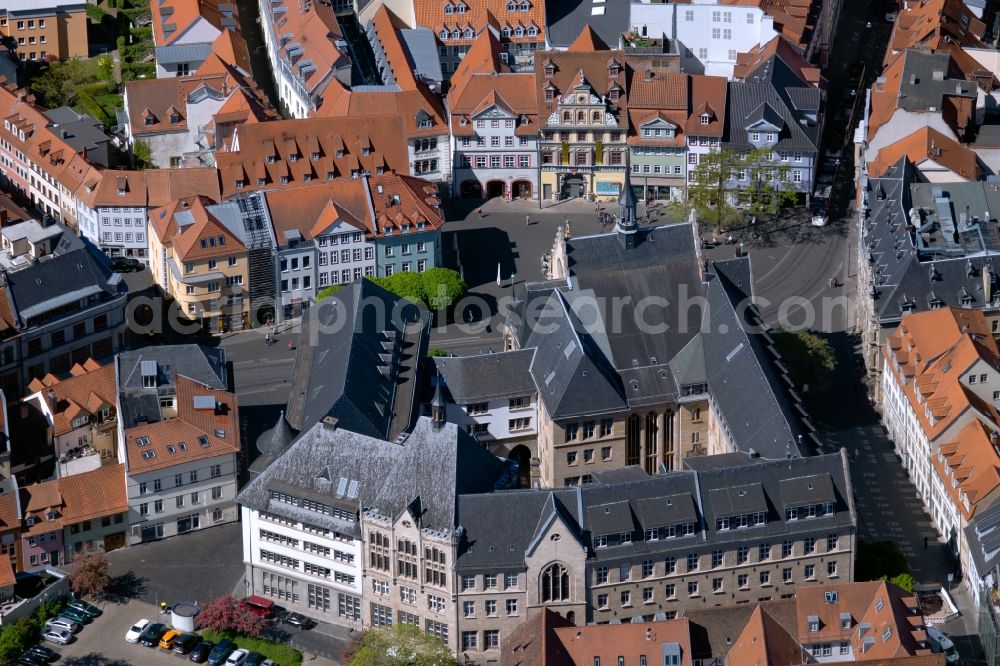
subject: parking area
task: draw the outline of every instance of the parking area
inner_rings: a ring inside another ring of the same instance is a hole
[[[70,645],[62,646],[45,643],[61,653],[62,657],[57,663],[66,666],[117,666],[127,664],[158,666],[176,665],[188,662],[185,656],[168,653],[158,648],[147,648],[141,645],[126,643],[124,637],[130,626],[141,617],[157,621],[158,612],[154,605],[141,601],[133,601],[122,604],[100,604],[103,614],[77,634],[75,639]]]

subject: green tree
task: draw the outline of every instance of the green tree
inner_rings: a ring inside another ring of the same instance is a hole
[[[836,367],[836,358],[828,341],[811,332],[803,331],[798,333],[780,332],[774,335],[775,344],[794,384],[800,388],[808,385],[810,394],[821,393],[830,387],[829,375]]]
[[[855,580],[861,581],[880,580],[890,580],[904,574],[911,574],[911,570],[905,556],[895,542],[891,541],[870,542],[858,540],[855,553]]]
[[[907,592],[912,593],[914,588],[915,580],[913,576],[909,573],[901,573],[889,578],[889,582],[899,588]]]
[[[447,357],[449,353],[445,350],[440,348],[432,348],[427,351],[427,356],[432,358],[439,357]]]
[[[765,149],[742,151],[731,149],[722,149],[701,156],[699,164],[695,167],[693,179],[688,186],[688,198],[700,217],[722,228],[740,219],[739,207],[745,207],[754,215],[777,212],[784,204],[795,201],[796,195],[788,182],[790,168],[771,160],[772,151]]]
[[[0,663],[13,664],[23,652],[35,642],[37,629],[34,623],[28,618],[23,618],[9,625],[4,625],[0,633]]]
[[[399,272],[385,278],[385,282],[382,286],[391,292],[414,303],[420,303],[425,301],[426,295],[424,288],[424,284],[420,274],[409,272]]]
[[[463,296],[467,289],[467,285],[456,270],[438,267],[425,270],[420,276],[423,284],[423,288],[428,305],[434,309],[449,308],[459,299]]]
[[[107,55],[103,55],[97,58],[97,74],[98,78],[104,81],[112,81],[114,77],[114,68],[112,56]]]
[[[135,159],[137,168],[150,169],[154,169],[158,167],[152,163],[151,149],[146,142],[137,139],[133,143],[132,152]]]
[[[77,88],[84,84],[96,81],[96,68],[90,61],[78,59],[71,59],[64,62],[53,62],[46,71],[33,79],[30,85],[30,89],[38,98],[42,106],[49,108],[72,105],[77,97]]]
[[[335,285],[331,285],[319,291],[316,295],[315,299],[318,301],[322,300],[338,292],[342,289],[342,285],[339,284]]]
[[[362,636],[359,647],[348,662],[348,666],[456,666],[456,661],[447,645],[442,641],[421,631],[418,627],[406,624],[400,624],[384,628],[367,630]]]

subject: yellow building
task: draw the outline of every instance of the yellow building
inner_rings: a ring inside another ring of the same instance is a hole
[[[626,110],[625,68],[623,51],[608,49],[588,27],[568,50],[540,52],[535,57],[538,113],[541,126],[540,153],[540,183],[542,200],[561,200],[583,196],[603,201],[616,201],[623,186],[626,165],[628,116]]]
[[[200,323],[209,332],[221,332],[243,329],[249,322],[248,272],[248,248],[212,211],[235,204],[214,204],[204,196],[177,201],[150,212],[150,265],[155,281],[164,294],[175,301],[178,315]]]
[[[58,0],[5,0],[0,6],[0,33],[14,40],[17,46],[18,57],[22,60],[45,60],[51,57],[61,60],[69,58],[87,58],[89,53],[85,2],[62,2]]]

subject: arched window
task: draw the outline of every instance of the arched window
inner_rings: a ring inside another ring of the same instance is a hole
[[[657,437],[658,433],[657,416],[654,412],[649,412],[645,419],[645,432],[646,460],[644,466],[646,472],[651,475],[655,474],[657,470]]]
[[[665,413],[665,438],[664,463],[668,471],[674,470],[674,435],[673,431],[674,425],[674,412],[668,409]]]
[[[565,601],[569,599],[570,595],[568,571],[562,565],[555,563],[543,570],[541,577],[541,599],[542,603],[556,601]]]
[[[586,113],[581,110],[577,112],[577,122],[582,123],[586,122]]]
[[[566,619],[570,622],[575,624],[575,612],[573,611],[569,611],[566,615]]]
[[[626,428],[626,465],[636,465],[640,464],[640,428],[641,424],[639,415],[633,414],[628,417]]]

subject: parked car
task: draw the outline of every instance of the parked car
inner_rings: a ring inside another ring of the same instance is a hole
[[[68,602],[67,607],[72,608],[78,611],[86,614],[93,618],[101,616],[103,611],[99,608],[81,599],[74,599]]]
[[[173,645],[173,652],[182,655],[190,653],[196,645],[198,645],[201,640],[199,635],[195,633],[185,633],[175,638]]]
[[[82,625],[88,624],[93,621],[93,617],[86,613],[72,607],[67,606],[60,612],[60,616],[68,618]]]
[[[303,629],[309,629],[315,627],[317,623],[315,620],[299,613],[289,612],[282,615],[282,622]]]
[[[144,630],[149,626],[150,620],[143,618],[136,622],[127,632],[125,636],[126,642],[133,643],[137,643]]]
[[[215,646],[211,641],[201,641],[194,646],[191,651],[189,657],[189,661],[197,663],[204,663]]]
[[[931,644],[932,652],[939,653],[944,653],[946,662],[950,664],[956,663],[960,660],[960,656],[954,643],[949,636],[935,627],[928,625],[926,631]]]
[[[167,627],[161,623],[156,623],[148,625],[140,637],[139,642],[144,646],[152,648],[157,646],[160,640],[167,630]]]
[[[225,639],[214,646],[208,655],[206,662],[212,666],[221,666],[236,648],[236,645],[231,640]]]
[[[248,650],[242,648],[238,648],[231,653],[225,662],[225,666],[243,666],[249,654],[250,654]]]
[[[265,656],[257,652],[249,652],[243,662],[242,666],[260,666],[265,660]]]
[[[183,632],[177,629],[172,628],[165,632],[159,641],[159,648],[166,650],[172,650],[175,641]]]
[[[29,653],[35,654],[42,657],[50,662],[56,661],[60,656],[59,652],[56,651],[43,645],[38,644],[30,647],[27,651]]]
[[[114,257],[111,261],[111,267],[114,272],[123,272],[140,271],[144,268],[142,262],[132,258],[126,257]]]
[[[74,620],[63,616],[49,619],[45,624],[46,627],[51,627],[64,629],[72,633],[77,633],[82,629],[82,625]]]
[[[277,665],[273,660],[269,659],[266,659],[262,662],[261,662],[260,666],[277,666]]]
[[[17,664],[23,666],[48,666],[48,660],[38,655],[28,652],[26,652],[18,658]]]
[[[885,13],[885,20],[890,23],[895,22],[898,16],[898,12],[894,11]]]
[[[69,644],[73,640],[73,636],[70,631],[57,627],[50,627],[46,626],[41,632],[41,638],[47,641],[63,645]]]
[[[249,612],[264,618],[270,618],[274,616],[274,602],[268,599],[256,595],[252,595],[242,600],[243,607]]]

